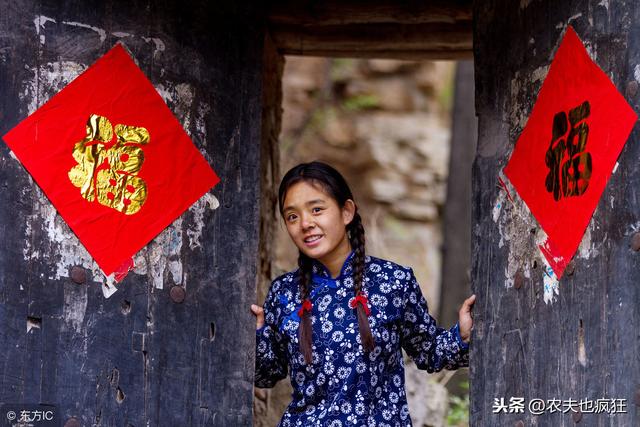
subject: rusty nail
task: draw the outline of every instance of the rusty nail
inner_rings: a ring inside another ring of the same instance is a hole
[[[635,394],[635,396],[634,403],[638,406],[640,406],[640,389],[638,389]]]
[[[582,413],[579,411],[572,413],[572,418],[575,423],[579,423],[581,421],[582,417]]]
[[[626,92],[626,96],[631,98],[636,96],[638,89],[638,82],[634,80],[630,81],[627,85]]]
[[[75,418],[70,418],[65,422],[64,427],[80,427],[81,425],[81,423]]]
[[[170,296],[173,302],[177,303],[181,303],[184,301],[185,297],[185,291],[183,287],[182,286],[174,285],[170,290]]]
[[[516,289],[520,289],[522,286],[524,281],[524,277],[522,271],[520,270],[519,269],[516,273],[514,280],[514,286]]]
[[[127,314],[130,313],[131,309],[131,303],[127,300],[123,300],[121,303],[121,310],[123,314]]]
[[[570,261],[565,270],[565,272],[568,276],[572,276],[574,274],[575,270],[575,265],[574,261]]]
[[[514,427],[524,427],[524,422],[521,420],[520,420],[515,423]]]
[[[73,267],[72,267],[70,275],[73,282],[77,284],[82,284],[86,283],[87,277],[87,275],[85,269],[79,266],[75,266]]]
[[[635,251],[639,251],[640,249],[640,232],[634,234],[631,239],[631,248]]]

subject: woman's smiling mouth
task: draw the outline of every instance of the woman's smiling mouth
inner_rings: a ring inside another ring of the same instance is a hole
[[[313,235],[304,238],[304,243],[308,246],[313,246],[317,245],[319,241],[323,238],[323,235]]]

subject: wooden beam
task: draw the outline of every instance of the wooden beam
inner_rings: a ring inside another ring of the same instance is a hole
[[[404,24],[437,23],[453,23],[472,20],[472,2],[467,0],[435,1],[426,2],[422,1],[408,1],[402,2],[385,0],[363,1],[290,1],[276,1],[271,4],[268,13],[269,22],[276,24],[301,25],[305,26],[391,23]]]
[[[278,1],[271,4],[268,11],[268,24],[270,33],[280,54],[291,55],[346,57],[367,57],[405,59],[459,59],[472,57],[472,17],[470,1],[435,1],[427,3],[411,1],[402,3],[378,0],[369,2],[345,1],[308,1],[304,2]]]
[[[357,24],[307,27],[296,25],[283,25],[271,26],[270,31],[280,53],[286,55],[371,57],[409,59],[442,59],[472,57],[472,22],[454,24],[419,24],[411,25],[378,23],[380,24]]]

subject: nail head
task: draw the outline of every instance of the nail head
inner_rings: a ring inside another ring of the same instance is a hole
[[[77,284],[82,284],[86,283],[87,279],[87,275],[85,269],[79,266],[74,266],[71,270],[70,275],[73,282]]]
[[[81,425],[81,423],[75,418],[70,418],[65,422],[64,427],[80,427]]]
[[[170,296],[173,302],[177,303],[181,303],[184,301],[186,292],[185,291],[183,287],[178,285],[174,285],[170,290]]]
[[[520,289],[522,286],[524,281],[524,277],[522,272],[519,269],[516,273],[514,280],[514,286],[516,289]]]
[[[578,412],[574,412],[572,415],[572,418],[575,423],[579,423],[581,421],[582,417],[582,414],[579,410]]]
[[[575,270],[575,265],[574,261],[570,261],[565,270],[565,272],[568,276],[572,276],[574,274]]]
[[[637,94],[638,88],[638,82],[634,80],[630,81],[627,85],[626,92],[627,97],[633,97]]]

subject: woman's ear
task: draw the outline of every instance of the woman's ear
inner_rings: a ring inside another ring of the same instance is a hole
[[[345,202],[344,206],[342,207],[342,211],[343,221],[345,225],[348,225],[353,219],[355,215],[356,210],[356,206],[353,200],[349,199],[348,198]]]

